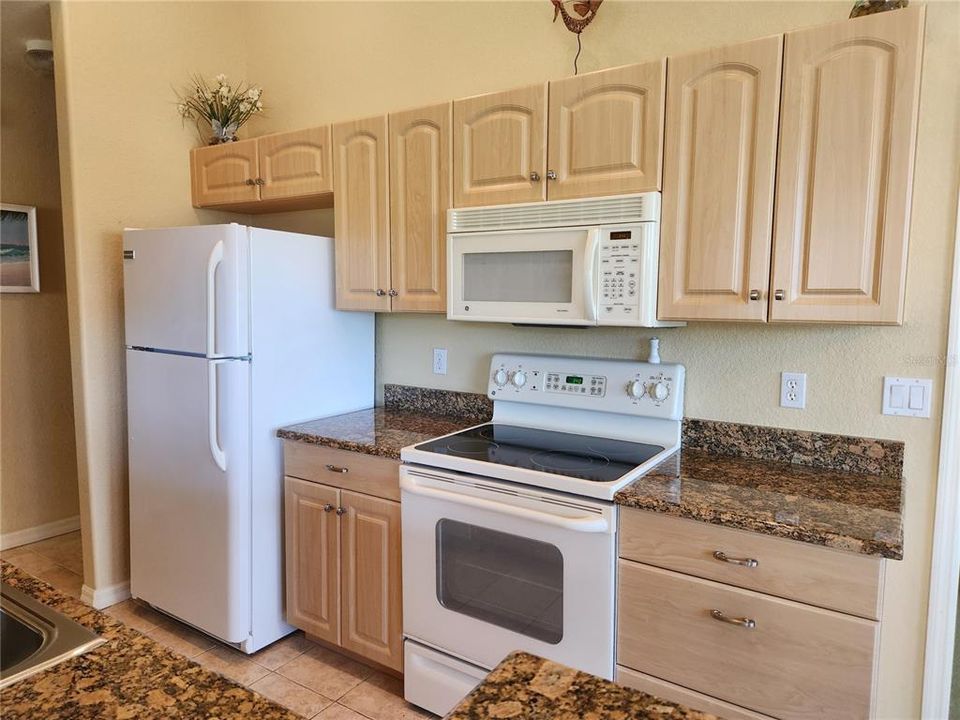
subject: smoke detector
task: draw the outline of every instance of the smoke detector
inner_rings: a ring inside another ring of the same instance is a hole
[[[50,74],[53,70],[54,62],[52,41],[40,39],[26,40],[25,58],[28,65],[33,69],[41,73]]]

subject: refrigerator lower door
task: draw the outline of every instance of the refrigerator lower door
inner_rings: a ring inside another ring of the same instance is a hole
[[[124,235],[124,274],[125,344],[129,347],[140,347],[213,357],[244,357],[251,351],[248,335],[249,315],[248,289],[249,279],[249,245],[248,228],[236,225],[204,226],[126,231]]]
[[[127,365],[131,570],[131,594],[229,643],[244,643],[251,633],[251,496],[249,434],[249,362],[237,360],[215,360],[172,354],[127,350]]]

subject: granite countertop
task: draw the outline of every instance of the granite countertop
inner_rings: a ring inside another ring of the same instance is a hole
[[[719,455],[703,450],[683,449],[649,473],[617,493],[615,500],[618,504],[867,555],[898,559],[903,558],[902,503],[903,482],[901,478],[850,472],[778,461]]]
[[[574,720],[580,718],[595,720],[717,720],[715,716],[676,704],[527,653],[517,652],[508,656],[456,707],[446,716],[446,720],[486,720],[491,718],[521,720]]]
[[[96,720],[107,718],[194,720],[198,718],[278,720],[298,720],[299,716],[169,650],[117,620],[75,599],[68,597],[6,562],[2,562],[2,580],[99,634],[106,642],[86,653],[19,681],[0,690],[0,706],[4,720],[34,720],[38,718],[67,717],[78,720]]]
[[[395,459],[399,459],[401,448],[469,427],[477,423],[470,419],[436,415],[384,407],[377,407],[346,414],[318,419],[282,428],[276,434],[281,438]]]

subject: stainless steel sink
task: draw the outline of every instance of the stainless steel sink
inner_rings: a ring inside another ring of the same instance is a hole
[[[94,633],[62,614],[48,607],[6,583],[0,583],[0,687],[4,687],[23,678],[46,669],[60,662],[84,653],[105,641]]]

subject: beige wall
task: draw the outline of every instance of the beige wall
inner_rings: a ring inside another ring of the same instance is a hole
[[[168,103],[169,87],[191,71],[242,73],[265,86],[269,116],[261,121],[262,130],[283,130],[377,113],[569,75],[575,43],[573,36],[550,22],[552,10],[545,2],[430,3],[426,2],[251,3],[238,6],[176,3],[172,6],[72,4],[64,9],[62,26],[68,94],[61,106],[69,113],[74,226],[68,233],[80,298],[72,322],[78,337],[74,351],[82,461],[97,530],[108,536],[97,544],[97,585],[124,576],[126,543],[119,237],[122,226],[213,220],[189,208],[186,151],[192,139],[179,128]],[[879,690],[881,718],[918,717],[940,406],[930,420],[884,417],[878,412],[883,374],[931,377],[941,388],[948,284],[958,176],[958,4],[934,3],[929,10],[905,326],[899,328],[769,327],[703,324],[660,332],[664,357],[688,365],[687,413],[694,416],[902,439],[907,443],[906,559],[889,563]],[[454,323],[430,316],[380,316],[378,323],[378,380],[481,391],[490,352],[502,349],[634,357],[642,355],[649,332],[632,330],[548,330]],[[597,21],[585,32],[581,70],[644,60],[845,18],[850,3],[758,2],[611,2],[604,3]],[[782,369],[808,372],[809,396],[806,411],[788,411],[777,407],[777,375]],[[260,224],[317,232],[331,232],[329,211],[256,218]],[[441,378],[430,373],[430,348],[448,347],[450,374]],[[105,123],[101,107],[127,103]],[[242,38],[236,45],[226,35],[237,28]]]
[[[63,241],[53,77],[33,71],[23,59],[26,39],[50,39],[49,7],[43,2],[0,2],[0,77],[0,125],[0,197],[4,202],[37,206],[40,294],[1,294],[0,299],[0,511],[0,532],[5,534],[77,516],[79,511],[65,283]]]
[[[54,37],[57,56],[57,110],[61,129],[62,174],[72,348],[84,546],[85,584],[100,591],[128,579],[128,548],[121,248],[123,228],[208,223],[237,218],[191,208],[189,185],[188,149],[196,143],[193,129],[180,127],[172,88],[184,85],[192,73],[245,75],[247,52],[243,42],[239,8],[227,3],[69,2],[54,7]]]
[[[905,324],[898,328],[848,327],[775,327],[705,324],[659,331],[664,358],[687,364],[687,414],[691,416],[899,439],[906,441],[906,560],[890,563],[884,608],[879,709],[883,718],[918,717],[940,410],[937,405],[930,420],[884,417],[879,412],[884,374],[932,377],[939,391],[942,385],[949,273],[958,181],[958,31],[960,19],[957,3],[935,3],[929,8]],[[249,66],[264,85],[273,111],[265,122],[273,131],[378,113],[570,75],[575,40],[560,24],[552,25],[548,3],[347,3],[252,3],[248,8],[252,52]],[[508,350],[644,358],[649,331],[537,329],[449,322],[437,316],[378,316],[378,383],[403,383],[483,392],[490,352]],[[604,2],[596,22],[585,31],[580,68],[585,71],[690,51],[845,18],[851,4],[790,2]],[[801,411],[778,408],[779,371],[808,373],[808,409]],[[321,232],[329,227],[329,217],[317,213],[281,219],[292,227]],[[445,377],[431,374],[431,348],[449,348],[449,371]]]

